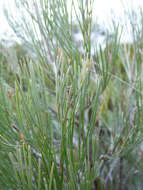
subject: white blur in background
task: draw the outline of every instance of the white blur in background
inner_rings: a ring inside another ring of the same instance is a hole
[[[127,26],[130,24],[128,23],[127,23],[124,17],[124,11],[132,10],[133,9],[134,11],[138,11],[138,7],[139,7],[143,8],[143,0],[94,0],[93,15],[93,19],[98,21],[98,23],[105,27],[109,29],[112,24],[112,17],[122,24]],[[4,39],[8,40],[8,39],[12,40],[13,38],[17,39],[16,38],[13,31],[12,30],[9,26],[3,12],[3,8],[4,6],[8,6],[8,9],[13,10],[11,11],[15,12],[14,0],[0,0],[0,39]],[[124,33],[122,41],[129,41],[131,40],[128,31],[124,31]],[[75,0],[76,3],[77,0]],[[70,6],[69,9],[70,11]]]

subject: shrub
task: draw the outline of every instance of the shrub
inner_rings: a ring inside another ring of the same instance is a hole
[[[115,27],[112,37],[106,33],[106,37],[105,48],[97,44],[95,47],[91,39],[94,23],[92,16],[93,1],[77,1],[78,6],[72,1],[71,6],[72,8],[70,12],[67,7],[68,5],[66,0],[60,0],[50,1],[46,0],[40,1],[32,1],[22,0],[17,4],[19,19],[15,19],[7,12],[8,20],[10,24],[28,52],[24,57],[17,56],[17,73],[13,69],[9,75],[14,77],[10,80],[6,75],[7,69],[11,67],[10,60],[1,56],[0,89],[1,87],[0,102],[0,180],[0,188],[4,190],[27,189],[31,190],[70,189],[93,189],[97,190],[118,189],[141,189],[142,177],[142,148],[141,150],[143,117],[142,100],[143,96],[142,91],[142,56],[137,45],[138,39],[136,34],[130,49],[127,46],[120,43],[120,34],[119,26]],[[75,31],[73,14],[77,21],[76,26],[81,33],[83,39],[79,47],[73,36]],[[7,68],[3,66],[7,63]]]

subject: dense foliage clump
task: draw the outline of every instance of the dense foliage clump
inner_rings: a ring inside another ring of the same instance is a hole
[[[16,44],[10,47],[6,47],[6,43],[1,45],[0,60],[0,174],[0,189],[7,190],[37,190],[82,189],[107,190],[111,189],[116,190],[142,190],[143,180],[143,150],[142,146],[143,134],[143,72],[142,65],[143,61],[142,52],[142,27],[132,26],[133,43],[120,43],[121,36],[120,25],[114,25],[114,29],[112,33],[104,31],[102,33],[105,39],[104,44],[96,43],[96,38],[93,40],[92,34],[100,31],[92,16],[93,0],[78,0],[76,5],[74,1],[71,2],[71,9],[69,12],[66,0],[60,0],[50,1],[46,0],[36,1],[21,0],[20,2],[16,1],[17,8],[18,20],[14,19],[8,10],[6,13],[9,23],[20,40],[22,45]],[[78,43],[75,37],[76,32],[80,33],[82,40]],[[142,18],[142,10],[140,14]],[[74,20],[76,16],[76,24]]]

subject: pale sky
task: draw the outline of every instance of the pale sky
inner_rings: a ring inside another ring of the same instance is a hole
[[[123,15],[123,8],[128,9],[132,8],[136,9],[139,5],[140,6],[143,8],[143,0],[95,0],[94,11],[94,15],[95,19],[97,16],[99,23],[106,25],[110,22],[111,18],[110,16],[111,10],[114,10],[115,17],[118,17]],[[9,6],[13,11],[14,9],[14,3],[13,5],[14,0],[0,0],[0,38],[6,35],[3,33],[7,32],[9,36],[12,32],[12,31],[8,25],[8,24],[4,16],[2,7],[5,1],[8,7]]]

